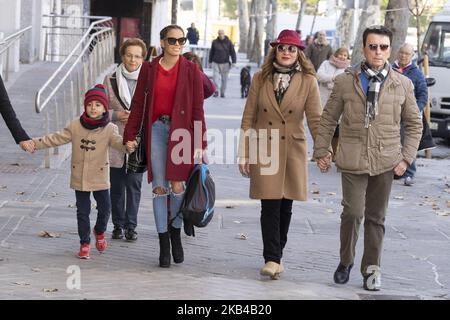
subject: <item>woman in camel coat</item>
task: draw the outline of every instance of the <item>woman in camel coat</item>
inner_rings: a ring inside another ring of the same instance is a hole
[[[261,71],[254,76],[241,123],[240,160],[239,168],[242,175],[250,178],[250,198],[262,200],[261,223],[264,248],[263,255],[266,263],[260,273],[276,279],[283,270],[281,263],[283,249],[287,241],[287,235],[291,217],[293,200],[305,201],[307,197],[307,143],[305,135],[304,120],[305,113],[309,129],[314,138],[321,114],[320,96],[313,66],[306,58],[303,53],[304,46],[294,30],[283,30],[277,40],[271,43],[272,48]]]

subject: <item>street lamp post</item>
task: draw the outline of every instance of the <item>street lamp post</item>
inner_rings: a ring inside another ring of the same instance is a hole
[[[204,46],[206,46],[207,42],[207,32],[208,16],[208,0],[205,0],[205,22],[204,31],[204,35],[203,39],[204,37],[203,43],[204,41]]]

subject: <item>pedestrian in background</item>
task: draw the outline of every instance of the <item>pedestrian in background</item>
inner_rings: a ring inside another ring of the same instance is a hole
[[[206,99],[213,95],[216,90],[216,88],[213,82],[203,71],[203,69],[201,61],[199,56],[192,52],[185,52],[183,55],[187,60],[192,62],[196,64],[202,72],[203,85],[204,93],[204,99]]]
[[[171,267],[171,252],[175,263],[182,263],[184,259],[184,253],[181,240],[181,228],[183,220],[179,212],[185,190],[185,184],[194,165],[194,159],[202,159],[203,152],[206,148],[206,141],[194,141],[194,130],[198,125],[202,129],[198,134],[202,139],[206,130],[203,107],[203,78],[198,66],[182,56],[183,47],[186,41],[183,29],[177,25],[168,25],[160,31],[160,44],[164,53],[149,62],[144,62],[141,69],[131,107],[131,112],[124,133],[124,142],[131,147],[137,147],[136,138],[143,118],[144,142],[146,148],[148,175],[148,183],[152,182],[153,194],[153,211],[160,244],[159,266],[165,268]],[[183,156],[173,149],[184,142],[184,136],[171,136],[171,133],[188,132],[192,143],[188,144],[189,150],[183,149]]]
[[[109,192],[110,187],[109,148],[111,146],[124,153],[126,149],[122,142],[122,136],[119,135],[117,126],[110,122],[108,110],[109,104],[108,97],[103,85],[99,84],[86,92],[84,102],[85,110],[79,119],[74,120],[65,128],[61,131],[38,138],[32,139],[36,149],[41,149],[60,146],[71,142],[72,146],[70,187],[75,190],[76,199],[78,232],[80,239],[80,249],[78,255],[79,259],[90,259],[90,220],[91,202],[90,198],[91,192],[97,204],[98,215],[93,231],[96,241],[96,248],[101,254],[107,249],[107,242],[105,236],[111,208],[111,202]]]
[[[232,65],[236,64],[236,55],[235,51],[234,46],[228,37],[225,35],[224,30],[218,30],[218,36],[212,43],[209,55],[209,63],[212,64],[213,72],[213,77],[216,88],[220,90],[220,97],[225,97],[226,90],[229,72]],[[214,93],[214,97],[217,97],[219,94],[218,90]]]
[[[315,137],[321,111],[319,91],[314,69],[303,53],[304,46],[294,30],[283,30],[275,41],[271,42],[271,49],[261,70],[254,75],[242,118],[239,154],[239,169],[242,176],[250,178],[250,199],[261,199],[261,225],[263,244],[263,254],[265,265],[259,272],[276,280],[284,269],[281,262],[291,220],[293,200],[305,201],[307,197],[307,149],[304,124],[305,114],[311,135]],[[263,163],[262,156],[271,152],[271,164]]]
[[[325,60],[329,59],[333,52],[332,48],[328,42],[325,31],[322,30],[317,33],[317,39],[314,40],[313,43],[306,48],[304,53],[307,58],[310,59],[316,71],[318,70],[320,66]]]
[[[137,231],[136,233],[138,211],[141,197],[141,192],[143,173],[137,173],[127,170],[127,154],[118,150],[111,148],[109,153],[110,167],[111,190],[110,192],[112,208],[112,220],[114,227],[112,234],[112,239],[121,239],[125,236],[127,241],[137,241]],[[124,129],[127,122],[131,108],[131,102],[136,86],[139,74],[144,58],[147,54],[147,49],[145,43],[141,40],[137,38],[130,38],[123,43],[119,50],[122,62],[113,73],[105,77],[104,84],[110,103],[109,112],[113,123],[118,127],[120,135],[123,135]]]
[[[393,67],[394,69],[410,79],[414,85],[414,93],[420,113],[423,118],[423,110],[424,110],[428,100],[428,90],[425,77],[422,72],[412,60],[414,53],[414,49],[412,45],[408,44],[404,44],[399,50],[398,59],[394,62]],[[400,178],[404,178],[404,186],[412,186],[414,183],[414,177],[417,170],[415,160],[408,166],[405,174]],[[404,141],[404,126],[402,123],[401,138],[403,144]]]
[[[194,23],[191,23],[191,27],[187,28],[188,31],[186,36],[188,40],[190,45],[197,45],[199,40],[199,32]]]
[[[337,77],[330,97],[323,111],[314,146],[314,156],[322,172],[326,172],[331,164],[330,142],[341,115],[339,146],[336,158],[336,166],[341,173],[343,194],[340,233],[340,262],[334,274],[334,281],[339,284],[347,283],[354,263],[356,242],[358,238],[360,225],[364,217],[364,252],[360,270],[363,276],[363,286],[365,290],[376,291],[381,289],[381,256],[385,227],[384,223],[394,174],[403,175],[408,166],[415,158],[422,131],[422,123],[414,94],[414,88],[411,81],[393,70],[388,62],[393,34],[389,29],[383,26],[374,26],[365,29],[363,33],[363,51],[365,60]],[[403,146],[400,141],[400,122],[404,123],[405,135]]]
[[[312,43],[313,43],[314,39],[312,35],[307,35],[305,39],[305,44],[304,44],[307,49]]]
[[[319,68],[317,73],[317,77],[319,82],[319,88],[322,108],[324,107],[332,91],[337,74],[338,75],[344,72],[344,71],[350,64],[349,56],[349,52],[347,48],[342,47],[336,50],[334,54],[330,56],[330,59],[324,61]],[[339,137],[339,124],[336,128],[332,141],[333,156],[337,152]]]
[[[17,118],[8,96],[7,92],[2,79],[0,75],[0,112],[4,120],[16,143],[25,151],[31,152],[34,151],[34,145],[28,135],[22,127],[19,120]]]

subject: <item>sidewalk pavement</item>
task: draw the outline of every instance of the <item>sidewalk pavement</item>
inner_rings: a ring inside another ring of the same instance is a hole
[[[79,246],[77,231],[74,190],[69,189],[69,161],[65,161],[59,169],[42,169],[43,152],[39,151],[34,155],[27,155],[16,146],[4,125],[0,125],[0,144],[3,150],[0,155],[0,299],[231,299],[235,300],[266,299],[450,299],[450,160],[418,159],[417,183],[412,187],[404,187],[399,180],[394,182],[386,224],[386,233],[382,265],[382,292],[372,293],[362,289],[362,278],[358,270],[362,255],[363,231],[357,246],[356,266],[347,285],[335,285],[331,277],[339,261],[339,234],[341,202],[340,176],[334,169],[322,175],[313,162],[309,163],[309,179],[310,197],[307,202],[294,202],[293,217],[283,260],[286,270],[280,280],[274,281],[261,277],[258,270],[263,266],[261,234],[259,221],[260,202],[248,199],[248,180],[241,177],[235,164],[212,164],[210,168],[215,181],[217,198],[214,218],[206,228],[196,228],[196,238],[184,236],[185,262],[166,269],[158,268],[159,245],[152,211],[151,186],[144,182],[137,231],[140,237],[136,243],[110,239],[112,225],[107,226],[109,246],[105,254],[98,254],[93,247],[90,261],[79,260],[76,256]],[[237,67],[231,71],[226,98],[210,98],[205,103],[208,129],[239,129],[244,102],[240,97],[239,68],[248,62],[241,59]],[[9,89],[13,104],[25,128],[34,136],[42,134],[42,119],[33,112],[33,94],[47,74],[37,65],[29,68]],[[53,237],[39,237],[41,231],[48,231]],[[96,217],[95,208],[91,220],[93,225]],[[311,152],[312,141],[309,136],[309,156]]]

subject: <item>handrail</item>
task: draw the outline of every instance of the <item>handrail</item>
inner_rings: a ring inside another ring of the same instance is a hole
[[[0,43],[1,46],[9,41],[13,38],[20,36],[27,31],[33,27],[31,25],[29,26],[19,30],[16,32],[3,39]]]
[[[0,60],[4,60],[2,56],[6,50],[6,58],[5,69],[4,78],[5,82],[8,81],[9,75],[9,57],[10,53],[9,51],[10,47],[18,41],[27,31],[32,29],[32,26],[28,26],[15,32],[4,39],[0,42],[0,44],[3,48],[0,49]],[[3,65],[0,71],[2,74],[3,72]]]
[[[49,97],[45,101],[41,106],[40,102],[42,93],[56,77],[59,73],[69,62],[72,59],[79,48],[90,34],[91,30],[96,26],[100,24],[113,21],[111,17],[101,17],[101,20],[96,21],[92,23],[67,57],[52,75],[39,90],[36,95],[35,104],[36,108],[36,112],[39,113],[43,110],[50,99],[56,90],[53,90]],[[67,73],[63,80],[58,83],[58,88],[67,77],[69,73]],[[87,44],[89,45],[92,40],[92,36]],[[62,17],[57,15],[50,15],[53,17]],[[107,28],[107,30],[105,29],[102,31],[107,31],[111,30],[111,28]],[[97,17],[89,17],[92,18],[99,18]],[[76,61],[79,62],[78,58]],[[73,68],[69,69],[72,70]]]
[[[99,35],[107,32],[113,30],[112,28],[106,28],[91,35],[88,42],[82,50],[78,55],[77,59],[73,62],[71,66],[66,73],[59,82],[53,89],[47,98],[41,105],[40,102],[40,98],[43,91],[54,78],[60,70],[61,66],[57,69],[50,79],[43,85],[36,95],[36,112],[39,113],[44,109],[47,104],[52,98],[53,96],[68,77],[77,64],[81,59],[83,55],[91,45],[92,40]]]

